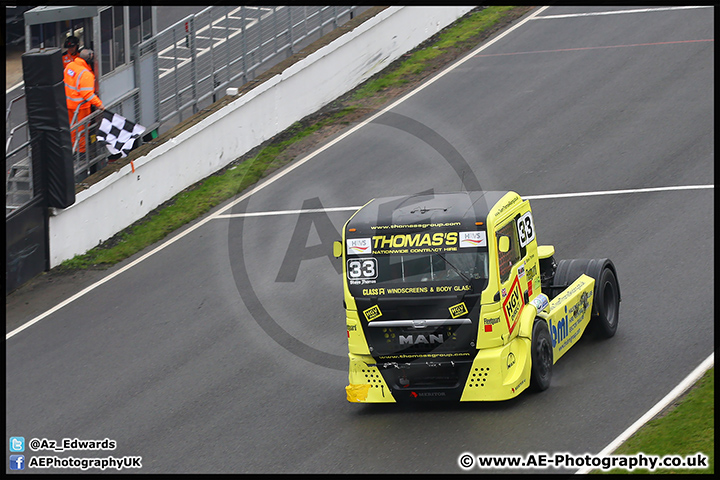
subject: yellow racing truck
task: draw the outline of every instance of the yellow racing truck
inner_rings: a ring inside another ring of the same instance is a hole
[[[602,337],[614,336],[618,323],[620,293],[615,266],[609,259],[580,259],[555,261],[553,246],[538,246],[530,203],[511,191],[487,191],[399,196],[373,199],[357,211],[344,225],[341,242],[334,242],[334,256],[343,259],[344,301],[349,352],[349,384],[345,389],[350,403],[393,403],[429,400],[468,401],[495,401],[513,398],[528,388],[542,392],[550,385],[553,366],[581,337],[588,327]]]

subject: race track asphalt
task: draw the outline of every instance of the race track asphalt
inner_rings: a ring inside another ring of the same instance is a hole
[[[280,170],[269,184],[247,199],[195,228],[202,218],[169,237],[180,239],[6,340],[6,437],[114,439],[118,447],[110,452],[25,452],[28,458],[39,454],[77,457],[142,456],[141,473],[460,473],[459,454],[597,453],[663,397],[714,350],[714,162],[714,26],[710,8],[590,15],[629,7],[549,7],[392,109],[290,171]],[[539,394],[524,393],[507,402],[469,404],[359,405],[346,402],[346,344],[341,279],[331,246],[352,211],[245,216],[230,214],[360,206],[375,196],[459,190],[473,178],[484,190],[512,190],[531,198],[539,244],[554,244],[557,258],[611,258],[617,267],[622,297],[618,335],[606,341],[583,339],[556,364],[550,389]],[[118,272],[158,244],[105,272],[90,272],[42,292],[53,297],[7,300],[8,332],[97,279]],[[455,168],[462,160],[472,171]],[[660,191],[644,191],[656,187],[679,187]],[[589,14],[552,18],[555,14]]]

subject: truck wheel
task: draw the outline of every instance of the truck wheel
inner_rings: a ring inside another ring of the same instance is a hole
[[[602,338],[608,338],[613,336],[617,329],[621,296],[619,285],[615,273],[614,265],[610,259],[582,259],[562,260],[558,262],[557,271],[550,291],[554,297],[560,293],[583,273],[595,279],[594,295],[591,319],[588,328],[592,335]]]
[[[604,268],[597,283],[595,290],[595,297],[596,307],[591,318],[594,328],[598,335],[604,338],[609,338],[615,335],[618,326],[619,308],[619,289],[617,280],[613,272],[610,268]]]
[[[594,260],[586,259],[564,259],[557,262],[557,268],[553,280],[551,290],[553,298],[563,291],[583,274],[587,274],[592,277],[595,278],[591,272],[594,268],[593,267],[597,268]]]
[[[530,386],[531,390],[539,392],[545,390],[549,387],[552,375],[553,360],[552,341],[546,322],[541,320],[536,320],[533,328],[531,344],[531,373]]]

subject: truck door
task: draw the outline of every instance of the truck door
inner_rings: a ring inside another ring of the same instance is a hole
[[[501,321],[504,321],[510,334],[507,341],[516,336],[518,332],[517,325],[520,313],[527,300],[527,285],[525,267],[526,246],[534,236],[534,232],[527,231],[523,213],[521,212],[498,223],[495,242],[497,242],[500,298],[501,312]],[[507,237],[507,241],[501,241],[501,237]],[[522,230],[518,231],[518,225],[521,225]],[[503,242],[507,244],[502,249]],[[524,241],[520,242],[521,236]],[[532,238],[528,235],[532,233]]]

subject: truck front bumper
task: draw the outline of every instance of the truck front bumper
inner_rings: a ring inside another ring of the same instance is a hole
[[[380,361],[369,355],[349,354],[349,384],[346,388],[348,401],[358,403],[382,403],[411,402],[431,400],[462,401],[494,401],[510,399],[518,395],[529,386],[531,361],[530,352],[530,339],[517,337],[506,345],[477,351],[474,358],[470,355],[448,355],[407,359],[400,358],[395,361]]]

